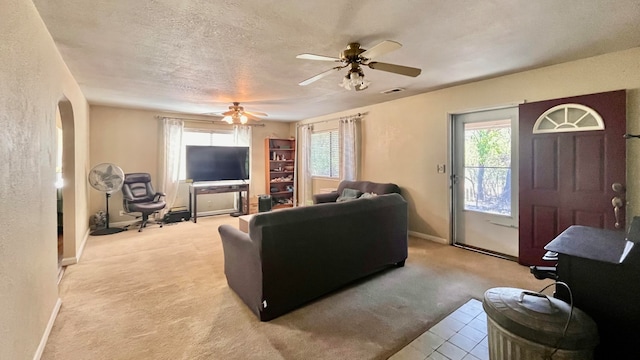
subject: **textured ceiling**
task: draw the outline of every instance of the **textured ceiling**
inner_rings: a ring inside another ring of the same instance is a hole
[[[535,0],[438,0],[362,0],[358,1],[248,0],[33,0],[67,64],[90,103],[197,114],[224,112],[232,101],[239,101],[248,111],[267,112],[272,120],[293,121],[391,100],[448,86],[640,46],[640,0]],[[365,91],[348,91],[338,86],[346,69],[304,87],[298,86],[299,82],[335,66],[330,62],[295,59],[297,54],[306,53],[335,56],[350,42],[359,42],[367,49],[383,40],[395,40],[404,46],[375,60],[422,68],[422,74],[415,78],[364,68],[365,76],[372,84]],[[381,91],[398,87],[405,88],[405,92],[383,95]]]

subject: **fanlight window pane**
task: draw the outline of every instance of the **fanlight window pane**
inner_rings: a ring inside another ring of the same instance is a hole
[[[539,117],[534,125],[533,130],[533,134],[546,133],[604,130],[604,123],[598,113],[594,110],[586,106],[578,104],[563,104],[554,107],[546,111]]]
[[[510,120],[501,120],[488,123],[465,123],[465,130],[464,157],[465,181],[464,209],[511,216],[511,133]]]
[[[562,124],[564,121],[564,117],[565,115],[563,109],[558,109],[557,111],[547,114],[548,119],[553,120],[549,123]]]

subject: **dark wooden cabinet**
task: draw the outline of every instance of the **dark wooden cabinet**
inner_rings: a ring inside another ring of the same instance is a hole
[[[265,174],[266,186],[266,193],[271,194],[272,204],[272,208],[292,207],[294,203],[296,169],[295,164],[296,152],[295,139],[266,138],[265,141],[265,158],[266,169]]]

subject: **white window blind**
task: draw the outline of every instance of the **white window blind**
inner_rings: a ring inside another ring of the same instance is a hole
[[[314,133],[311,136],[311,157],[310,161],[311,175],[321,177],[339,178],[340,159],[339,152],[339,143],[338,130],[332,130],[330,131],[326,131]]]

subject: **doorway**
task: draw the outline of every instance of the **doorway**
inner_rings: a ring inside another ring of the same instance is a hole
[[[62,169],[63,147],[63,136],[62,123],[58,107],[56,110],[56,164],[55,169],[56,175],[55,190],[56,188],[57,228],[57,239],[58,271],[60,272],[62,268],[62,264],[64,243],[64,239],[63,235],[64,231],[63,210],[63,185],[64,185]]]
[[[75,205],[76,197],[76,178],[79,178],[76,174],[75,157],[76,150],[75,141],[75,122],[73,106],[64,95],[57,105],[57,111],[60,119],[62,138],[58,140],[62,147],[61,168],[61,177],[62,187],[59,189],[61,201],[57,204],[61,207],[62,234],[61,238],[62,254],[58,254],[61,259],[58,266],[63,270],[65,266],[77,263],[77,255],[76,244],[82,243],[77,238],[78,233],[76,229],[76,212],[79,207]],[[80,179],[84,179],[84,173],[80,175]],[[61,271],[59,271],[59,278],[60,280]]]
[[[455,114],[451,117],[452,137],[452,183],[451,190],[453,222],[451,231],[454,245],[481,251],[515,260],[518,254],[518,108],[514,107],[503,108]]]

